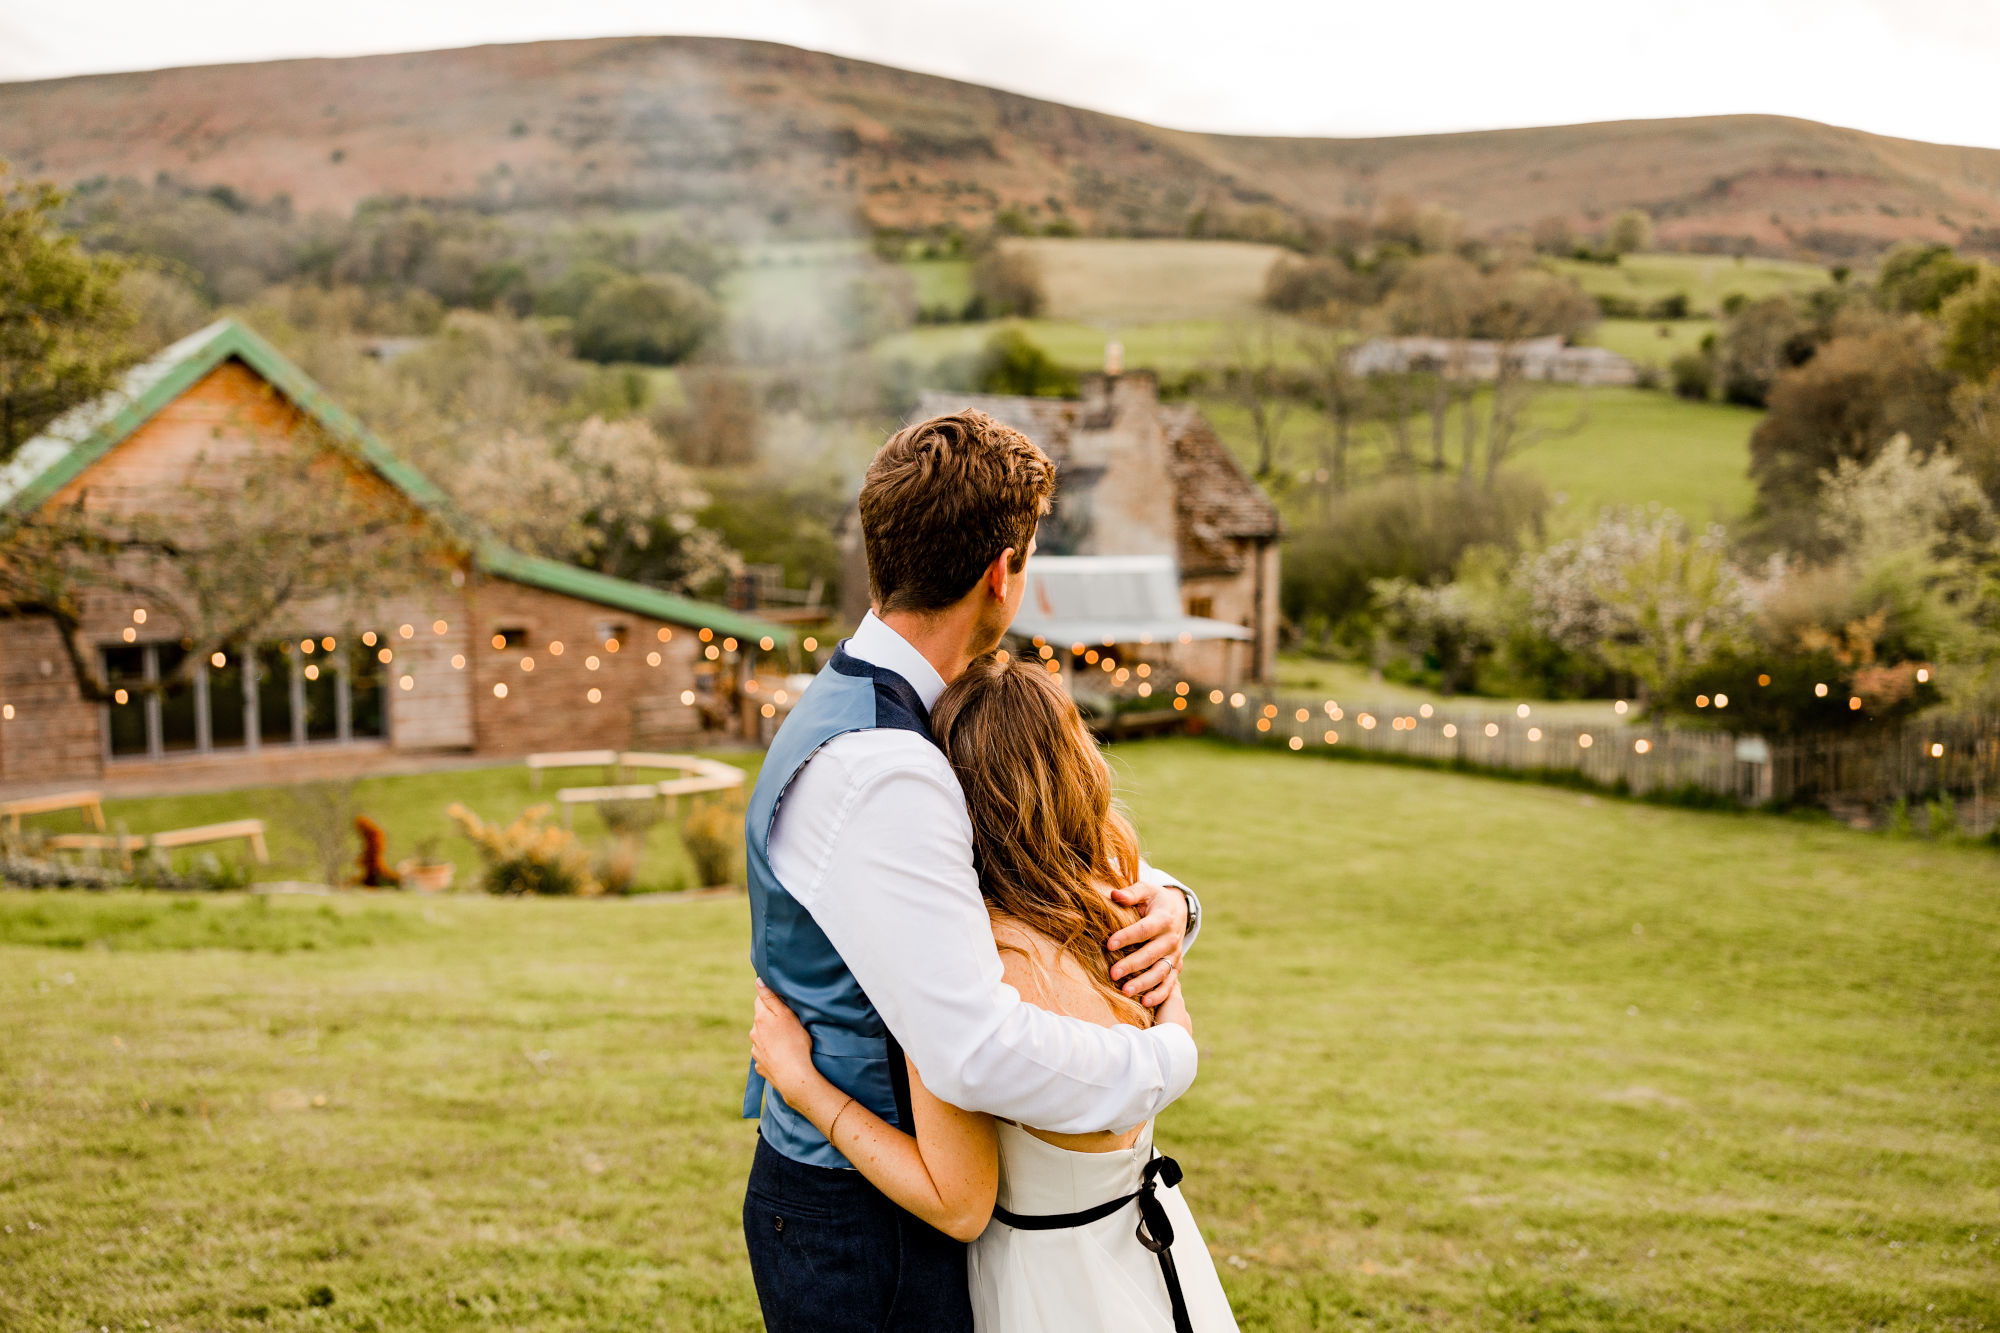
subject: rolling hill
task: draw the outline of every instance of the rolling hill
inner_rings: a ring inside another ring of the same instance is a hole
[[[300,208],[348,211],[371,196],[404,196],[499,210],[605,207],[689,210],[731,225],[791,236],[852,234],[858,226],[980,225],[1010,207],[1043,224],[1064,216],[1087,233],[1181,235],[1194,215],[1235,234],[1370,210],[1397,199],[1451,206],[1483,233],[1562,215],[1580,228],[1631,205],[1651,211],[1665,245],[1830,257],[1868,252],[1908,236],[2000,249],[2000,151],[1923,144],[1775,116],[1737,116],[1354,140],[1239,137],[1173,131],[960,82],[777,45],[725,39],[649,37],[536,43],[333,60],[298,60],[0,84],[0,153],[22,174],[73,183],[104,177],[225,185],[256,198],[286,195]]]

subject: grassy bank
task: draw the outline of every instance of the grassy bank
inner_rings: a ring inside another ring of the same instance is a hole
[[[1161,1124],[1246,1329],[1973,1329],[1999,1322],[2000,986],[1990,965],[2000,932],[1990,853],[1864,837],[1828,825],[1658,809],[1529,786],[1168,741],[1112,751],[1152,855],[1202,889],[1209,922],[1189,970],[1204,1073]],[[744,1063],[747,915],[742,901],[178,900],[0,894],[0,1222],[0,1325],[12,1329],[756,1328],[735,1214],[752,1133],[732,1116]]]

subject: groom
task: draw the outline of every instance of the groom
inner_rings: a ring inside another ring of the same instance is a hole
[[[911,1132],[905,1052],[941,1100],[1048,1130],[1083,1134],[1145,1122],[1190,1086],[1197,1050],[1181,1026],[1105,1028],[1026,1005],[1003,977],[973,861],[972,830],[956,775],[929,732],[929,710],[948,683],[1000,642],[1021,601],[1024,570],[1056,483],[1053,464],[1025,435],[972,410],[903,428],[879,452],[866,473],[859,508],[874,608],[807,690],[774,739],[748,806],[746,838],[755,971],[812,1032],[814,1064],[836,1085],[881,1117]],[[743,1211],[746,1244],[765,1321],[772,1333],[899,1329],[972,1333],[964,1247],[890,1204],[803,1118],[751,1073],[743,1113],[761,1120]],[[1198,906],[1190,894],[1141,864],[1141,883],[1114,895],[1144,915],[1105,943],[1113,950],[1145,942],[1113,970],[1125,990],[1153,1006],[1166,999]]]

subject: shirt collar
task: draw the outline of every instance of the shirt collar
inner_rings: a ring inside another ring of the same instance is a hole
[[[919,651],[871,610],[845,645],[847,653],[860,661],[895,672],[912,687],[927,713],[933,707],[947,685],[937,671]]]

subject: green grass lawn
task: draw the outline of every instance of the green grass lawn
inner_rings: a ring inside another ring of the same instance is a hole
[[[351,784],[317,784],[105,801],[107,823],[135,834],[249,818],[265,820],[271,865],[245,867],[256,881],[321,880],[324,873],[311,829],[331,825],[358,852],[345,811],[366,815],[381,825],[388,838],[386,857],[391,865],[415,854],[426,840],[435,841],[436,855],[455,864],[460,885],[476,884],[480,865],[477,850],[445,812],[458,802],[489,823],[508,823],[531,806],[546,805],[559,822],[554,793],[559,787],[601,785],[612,779],[605,769],[548,770],[537,791],[524,765],[507,765],[370,778]],[[638,862],[636,890],[652,891],[694,887],[695,875],[673,821],[665,818],[646,833]],[[596,806],[580,806],[574,813],[574,830],[587,845],[602,853],[614,842]],[[29,831],[66,832],[84,830],[81,814],[70,812],[26,819]],[[762,753],[732,752],[714,756],[754,772]],[[241,848],[232,844],[203,849],[235,862],[245,861]],[[202,852],[194,850],[175,853],[176,865],[187,868]],[[683,814],[693,798],[682,798]]]
[[[1504,1330],[1977,1329],[2000,1323],[2000,972],[2000,903],[1992,852],[1856,834],[1827,823],[1692,813],[1454,775],[1262,753],[1182,739],[1119,747],[1111,753],[1151,855],[1201,889],[1208,920],[1188,973],[1203,1075],[1160,1125],[1246,1330],[1337,1328]],[[749,994],[743,900],[496,901],[477,896],[271,900],[0,893],[0,1327],[32,1333],[79,1330],[757,1328],[736,1218],[753,1132],[736,1118]]]
[[[1749,437],[1761,416],[1757,410],[1716,403],[1691,402],[1661,391],[1624,388],[1581,390],[1551,388],[1538,397],[1531,415],[1550,426],[1569,424],[1581,415],[1582,427],[1574,433],[1556,433],[1530,445],[1517,456],[1520,465],[1541,475],[1558,502],[1556,527],[1585,527],[1608,505],[1661,503],[1696,523],[1734,520],[1747,513],[1755,492],[1748,475]]]
[[[1591,295],[1614,295],[1649,303],[1676,293],[1685,293],[1695,313],[1717,315],[1728,295],[1741,294],[1753,300],[1776,294],[1802,293],[1831,283],[1831,276],[1825,267],[1797,261],[1672,253],[1628,254],[1615,266],[1563,259],[1543,261],[1556,272],[1571,276]]]
[[[1754,492],[1748,473],[1750,435],[1761,415],[1757,411],[1723,404],[1690,402],[1659,390],[1549,386],[1538,391],[1526,418],[1538,435],[1512,456],[1515,464],[1542,477],[1556,503],[1551,525],[1564,531],[1586,527],[1607,506],[1661,503],[1697,523],[1734,520],[1748,511]],[[1285,417],[1277,456],[1285,481],[1272,488],[1281,509],[1296,519],[1306,517],[1313,493],[1298,480],[1316,464],[1319,441],[1331,430],[1321,414],[1301,407]],[[1246,468],[1256,463],[1255,437],[1247,409],[1224,396],[1203,393],[1196,401]],[[1373,423],[1358,432],[1350,461],[1351,475],[1359,485],[1384,474],[1390,444],[1385,427]],[[1429,419],[1420,415],[1412,425],[1419,457],[1429,460]],[[1447,422],[1448,461],[1457,466],[1460,421],[1455,410]]]
[[[1684,353],[1698,350],[1704,337],[1717,329],[1716,321],[1709,319],[1689,319],[1665,322],[1638,320],[1601,320],[1582,341],[1609,349],[1642,366],[1650,366],[1665,372],[1674,358]]]

